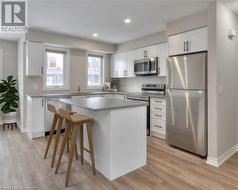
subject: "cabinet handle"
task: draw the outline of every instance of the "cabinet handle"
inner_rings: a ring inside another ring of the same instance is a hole
[[[161,117],[163,116],[159,115],[155,114],[156,117]]]
[[[184,51],[186,51],[186,42],[184,42]]]
[[[155,102],[160,103],[162,103],[162,101],[155,100]]]
[[[189,41],[186,42],[187,50],[188,52],[190,49],[189,45]]]
[[[159,125],[155,125],[155,127],[161,128],[163,127]]]
[[[157,110],[162,110],[162,108],[154,108]]]
[[[41,73],[43,76],[43,66],[41,66]]]

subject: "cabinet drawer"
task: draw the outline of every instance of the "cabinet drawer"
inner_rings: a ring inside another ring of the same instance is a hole
[[[151,106],[161,107],[162,106],[166,106],[166,100],[165,99],[151,98]]]
[[[155,106],[151,106],[151,113],[154,114],[166,114],[166,108],[165,107]]]
[[[162,135],[165,135],[166,133],[165,129],[155,126],[152,126],[151,131]]]
[[[151,118],[154,120],[161,120],[165,121],[166,120],[166,116],[165,113],[157,113],[159,114],[155,113],[151,113]]]
[[[159,119],[155,118],[152,118],[151,121],[152,126],[154,124],[156,124],[162,126],[166,126],[166,121],[164,120]]]

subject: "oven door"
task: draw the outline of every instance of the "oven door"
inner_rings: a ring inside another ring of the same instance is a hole
[[[150,68],[150,61],[147,59],[143,59],[145,60],[136,60],[134,64],[134,71],[135,75],[138,75],[149,74],[151,69]]]

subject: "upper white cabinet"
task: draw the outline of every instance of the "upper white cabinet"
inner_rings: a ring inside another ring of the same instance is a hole
[[[202,51],[206,51],[207,49],[207,27],[204,27],[202,28],[187,32],[171,36],[168,38],[169,46],[169,55],[176,55],[190,53]]]
[[[43,44],[35,42],[28,42],[30,41],[26,42],[26,75],[29,76],[39,76],[43,75],[44,57],[44,48]]]
[[[134,61],[136,60],[153,57],[158,57],[159,61],[160,71],[158,75],[161,76],[166,76],[166,63],[168,55],[168,51],[167,42],[163,43],[146,47],[133,50],[126,52],[115,54],[111,56],[111,77],[118,78],[131,77],[135,77],[134,70]]]
[[[166,76],[167,74],[167,66],[168,50],[168,43],[166,42],[164,43],[162,43],[158,45],[158,54],[159,64],[160,72],[157,74],[160,76]]]

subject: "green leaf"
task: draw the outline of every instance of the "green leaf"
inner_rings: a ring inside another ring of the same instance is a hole
[[[7,81],[10,82],[12,81],[13,77],[12,75],[11,75],[7,77]]]
[[[2,106],[1,110],[3,113],[7,113],[11,112],[10,103],[6,102],[8,103],[6,103]]]

